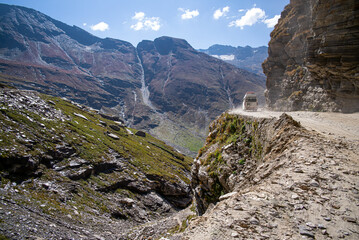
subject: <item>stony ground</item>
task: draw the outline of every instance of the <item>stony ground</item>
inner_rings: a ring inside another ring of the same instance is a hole
[[[359,114],[315,113],[295,112],[289,114],[310,130],[303,129],[295,141],[288,143],[284,146],[285,150],[278,155],[264,156],[264,161],[257,168],[251,184],[241,189],[237,189],[208,210],[204,215],[193,220],[184,233],[172,237],[171,239],[309,239],[359,239],[359,137],[358,130]],[[257,112],[244,114],[259,117],[268,117],[277,116],[282,113]]]
[[[55,218],[48,216],[38,204],[23,204],[26,199],[22,185],[6,184],[0,191],[2,196],[12,196],[0,199],[0,214],[3,233],[12,232],[11,239],[176,239],[209,239],[213,240],[234,239],[359,239],[359,134],[358,127],[359,114],[316,113],[294,112],[289,114],[305,127],[296,140],[286,145],[284,151],[276,155],[265,156],[263,163],[257,167],[255,174],[247,186],[221,197],[221,201],[211,206],[203,216],[193,218],[193,209],[188,208],[175,214],[142,224],[129,223],[123,220],[118,220],[105,215],[97,216],[79,212],[75,209],[66,216]],[[238,111],[234,113],[259,117],[278,117],[281,113],[275,112],[256,112],[244,113]]]
[[[69,239],[84,240],[89,239],[94,240],[121,239],[119,240],[135,239],[139,240],[152,239],[158,239],[179,231],[183,221],[186,222],[187,217],[195,214],[189,208],[163,217],[156,220],[145,223],[136,223],[124,220],[118,220],[102,214],[93,215],[75,210],[66,216],[59,215],[58,217],[50,216],[43,211],[44,206],[39,208],[34,205],[32,206],[19,204],[19,201],[25,201],[29,200],[21,194],[20,186],[7,185],[5,189],[0,189],[0,194],[4,194],[11,195],[13,199],[9,200],[2,197],[0,200],[0,218],[2,223],[0,229],[0,240],[6,234],[7,239],[22,239],[43,240],[52,239],[56,240],[61,239],[71,240]]]

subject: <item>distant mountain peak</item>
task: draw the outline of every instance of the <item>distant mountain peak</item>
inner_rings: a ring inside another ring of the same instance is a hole
[[[174,38],[166,36],[162,36],[164,37],[155,38],[154,43],[158,51],[161,55],[166,55],[170,53],[170,52],[174,52],[177,48],[181,48],[185,49],[194,50],[192,47],[186,40],[182,39]]]
[[[253,48],[249,46],[241,47],[242,46],[235,47],[228,45],[224,45],[216,44],[211,46],[207,49],[198,49],[200,51],[229,63],[262,76],[264,76],[261,65],[268,55],[268,47],[264,46]]]

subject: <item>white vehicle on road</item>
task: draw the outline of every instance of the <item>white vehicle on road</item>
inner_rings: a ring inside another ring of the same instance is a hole
[[[243,100],[243,110],[246,111],[257,111],[258,105],[258,103],[256,95],[254,92],[247,92],[244,97]]]

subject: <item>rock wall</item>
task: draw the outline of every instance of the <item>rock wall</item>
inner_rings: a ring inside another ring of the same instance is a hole
[[[220,200],[222,195],[251,185],[255,182],[254,173],[258,166],[265,161],[263,157],[267,158],[283,150],[285,145],[298,135],[301,129],[300,124],[287,115],[282,115],[280,119],[257,119],[252,117],[232,115],[225,113],[210,125],[210,132],[207,138],[206,144],[200,151],[192,167],[192,187],[194,190],[197,206],[197,210],[199,215],[203,214],[211,204],[214,204]]]
[[[330,0],[326,1],[310,0],[291,0],[282,13],[280,20],[271,34],[271,40],[269,44],[269,56],[263,64],[264,73],[267,77],[266,101],[269,108],[275,110],[295,110],[331,111],[352,112],[359,111],[359,2],[355,0]]]

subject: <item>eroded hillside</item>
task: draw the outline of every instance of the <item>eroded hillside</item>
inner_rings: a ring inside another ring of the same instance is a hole
[[[117,239],[122,236],[130,236],[133,227],[151,220],[155,220],[168,216],[189,205],[192,200],[190,185],[190,165],[192,160],[144,132],[128,128],[115,117],[100,115],[94,110],[63,99],[40,94],[36,92],[5,88],[0,88],[0,175],[1,179],[0,194],[0,213],[1,217],[0,228],[0,236],[5,236],[11,239],[38,238],[49,239]]]

